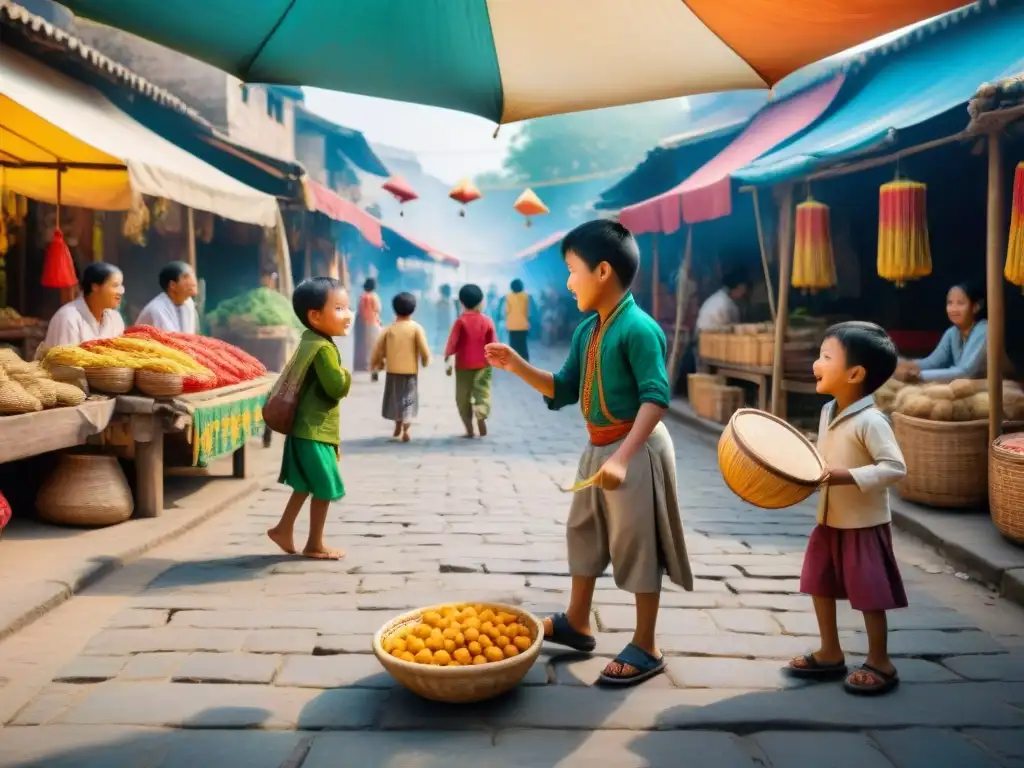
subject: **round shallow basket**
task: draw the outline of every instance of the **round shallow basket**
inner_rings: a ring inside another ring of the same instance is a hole
[[[43,484],[37,495],[36,506],[40,517],[49,522],[61,525],[84,527],[101,527],[123,522],[130,518],[133,511],[133,501],[127,480],[115,456],[64,453],[60,457],[57,467]]]
[[[1010,441],[1024,441],[1024,434],[1017,433],[999,436],[991,445],[989,471],[989,506],[993,522],[1002,535],[1018,544],[1024,544],[1024,453],[1009,450],[1005,445]]]
[[[135,374],[135,387],[144,394],[156,398],[173,398],[183,393],[183,375],[145,370],[138,370]]]
[[[374,635],[373,652],[385,669],[401,684],[414,693],[429,700],[447,703],[472,703],[494,698],[514,688],[524,677],[536,661],[543,643],[543,626],[538,618],[518,607],[500,603],[483,602],[484,607],[515,615],[519,622],[531,630],[533,642],[529,648],[512,658],[477,666],[443,667],[409,662],[395,658],[383,650],[383,644],[393,634],[403,627],[420,623],[422,615],[429,611],[441,609],[451,604],[425,607],[401,615],[388,622]]]
[[[988,458],[989,448],[988,421],[940,422],[894,413],[892,419],[895,435],[905,458],[907,474],[897,487],[898,495],[905,500],[940,508],[970,508],[984,504],[988,495]]]
[[[799,430],[776,416],[754,409],[739,409],[731,418],[721,436],[718,447],[719,466],[726,483],[735,494],[752,505],[767,509],[778,509],[792,506],[808,498],[826,478],[827,472],[825,462],[813,445]]]
[[[90,389],[110,394],[126,394],[134,388],[135,372],[132,368],[111,367],[109,368],[86,368],[86,376]]]

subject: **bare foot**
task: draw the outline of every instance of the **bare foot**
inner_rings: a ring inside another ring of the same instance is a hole
[[[345,555],[345,551],[338,549],[332,549],[325,546],[315,547],[311,547],[307,546],[302,552],[302,556],[311,559],[334,560],[342,559]]]
[[[409,442],[411,438],[409,433],[410,425],[406,423],[403,427],[401,437],[401,442],[405,443]]]
[[[487,434],[487,428],[486,419],[480,418],[477,422],[477,426],[480,437],[485,437]]]
[[[268,530],[267,533],[268,538],[272,541],[283,551],[288,554],[296,554],[296,550],[293,539],[293,533],[290,531],[282,531],[276,527]]]
[[[401,422],[396,422],[395,428],[393,434],[393,438],[397,439],[401,436],[402,432],[402,426]]]

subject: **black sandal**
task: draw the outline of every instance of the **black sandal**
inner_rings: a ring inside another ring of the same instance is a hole
[[[828,680],[845,676],[848,670],[845,660],[837,663],[823,664],[811,652],[800,658],[804,662],[804,666],[796,666],[793,660],[785,667],[785,671],[791,676],[796,678],[818,680]]]
[[[869,664],[865,663],[847,677],[844,682],[844,689],[850,694],[862,696],[876,696],[888,693],[895,689],[899,684],[900,680],[897,672],[887,674]],[[851,678],[861,672],[865,673],[874,678],[875,682],[867,684],[852,683]]]
[[[564,646],[583,653],[592,653],[596,647],[596,639],[592,636],[580,632],[571,625],[565,613],[561,613],[549,617],[552,622],[552,634],[543,636],[545,641]]]

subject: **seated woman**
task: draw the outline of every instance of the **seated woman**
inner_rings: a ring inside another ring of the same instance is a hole
[[[117,267],[105,262],[94,262],[85,267],[80,278],[81,293],[79,297],[61,307],[49,322],[46,338],[36,355],[40,359],[50,347],[62,345],[78,345],[85,341],[117,337],[124,333],[125,325],[118,311],[125,291],[122,272]]]
[[[961,283],[949,288],[946,307],[948,317],[953,324],[944,334],[934,351],[925,358],[901,364],[902,378],[929,383],[945,383],[958,379],[977,379],[985,377],[987,365],[987,322],[985,318],[984,293],[980,288],[968,283]]]

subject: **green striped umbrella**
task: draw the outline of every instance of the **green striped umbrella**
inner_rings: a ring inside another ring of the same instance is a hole
[[[212,64],[248,82],[306,85],[455,109],[505,123],[546,115],[710,92],[768,87],[802,66],[911,23],[966,5],[963,0],[247,0],[62,0],[75,13],[139,35]]]

